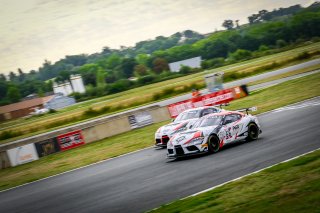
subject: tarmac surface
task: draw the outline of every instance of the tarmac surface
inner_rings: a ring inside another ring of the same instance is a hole
[[[143,212],[158,207],[162,205],[234,179],[294,157],[320,148],[320,120],[318,115],[320,111],[320,96],[307,101],[280,108],[258,116],[263,132],[257,141],[240,143],[224,148],[216,154],[193,157],[174,161],[166,159],[166,150],[150,148],[99,163],[19,187],[0,192],[0,212],[7,212]]]

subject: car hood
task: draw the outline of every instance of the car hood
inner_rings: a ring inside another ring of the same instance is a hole
[[[173,122],[163,126],[159,128],[157,132],[156,133],[163,135],[169,135],[176,131],[177,130],[184,126],[189,127],[189,126],[194,124],[198,118],[194,119],[184,120],[180,122]]]
[[[198,137],[205,137],[209,136],[216,127],[218,127],[218,125],[215,126],[201,127],[193,129],[188,130],[177,134],[173,136],[170,142],[173,145],[181,145],[189,143],[192,140]]]

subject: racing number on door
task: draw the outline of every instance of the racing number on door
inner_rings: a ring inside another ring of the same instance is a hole
[[[226,140],[233,138],[232,137],[232,135],[230,131],[228,130],[226,130]]]

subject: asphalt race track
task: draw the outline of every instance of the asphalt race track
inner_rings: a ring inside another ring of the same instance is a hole
[[[244,175],[313,150],[320,148],[320,120],[318,115],[320,111],[320,97],[309,101],[282,108],[258,116],[263,130],[261,137],[257,141],[230,146],[213,155],[207,155],[174,161],[166,160],[166,149],[158,150],[151,148],[106,161],[60,175],[9,190],[0,193],[0,212],[143,212],[157,207],[161,205],[190,195]]]

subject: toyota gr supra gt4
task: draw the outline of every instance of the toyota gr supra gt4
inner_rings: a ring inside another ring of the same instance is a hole
[[[220,112],[224,111],[223,109],[213,106],[209,106],[205,107],[202,107],[185,110],[176,117],[173,122],[163,126],[158,129],[155,134],[155,146],[158,147],[166,147],[169,140],[173,135],[179,132],[187,130],[190,126],[200,118],[208,114]]]
[[[224,145],[235,142],[245,140],[249,141],[256,140],[262,131],[257,118],[255,116],[248,114],[248,111],[252,110],[252,111],[257,109],[255,108],[244,109],[247,113],[243,113],[239,111],[226,111],[210,114],[198,119],[198,121],[194,123],[192,127],[186,131],[175,134],[169,141],[167,145],[167,158],[176,158],[184,156],[205,153],[214,153],[219,151]]]

